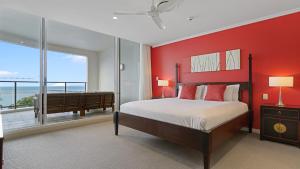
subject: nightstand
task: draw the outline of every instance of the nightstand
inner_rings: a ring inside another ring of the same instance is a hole
[[[261,140],[268,140],[283,143],[294,145],[299,147],[300,149],[300,106],[287,106],[281,107],[270,105],[262,105],[261,108],[261,127],[260,136]]]

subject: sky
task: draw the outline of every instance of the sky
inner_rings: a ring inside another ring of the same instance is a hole
[[[0,81],[9,81],[13,80],[22,81],[39,81],[40,75],[40,58],[39,49],[27,47],[20,45],[13,44],[0,41]],[[48,66],[48,81],[62,82],[66,82],[70,81],[75,82],[83,82],[87,81],[87,58],[83,56],[69,54],[51,51],[48,51],[48,62],[47,60]]]

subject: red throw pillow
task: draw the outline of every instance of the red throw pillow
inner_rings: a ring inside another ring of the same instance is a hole
[[[207,88],[207,92],[205,98],[205,100],[214,101],[224,101],[224,94],[226,87],[226,85],[208,85]]]
[[[195,98],[196,89],[197,89],[196,85],[183,85],[181,91],[180,99],[187,99],[194,100]]]

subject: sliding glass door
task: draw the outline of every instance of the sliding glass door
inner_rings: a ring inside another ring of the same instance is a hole
[[[127,102],[134,101],[139,99],[139,86],[140,48],[139,44],[128,40],[117,38],[96,32],[32,15],[22,13],[8,9],[0,9],[0,106],[5,130],[12,130],[34,126],[41,124],[47,124],[100,116],[112,115],[114,108],[118,109],[119,105]]]
[[[120,39],[119,42],[120,65],[120,104],[126,103],[131,101],[135,101],[139,99],[139,87],[140,59],[140,47],[139,43],[123,39]]]
[[[114,89],[115,85],[114,80],[115,48],[114,37],[62,23],[8,9],[0,9],[0,110],[2,114],[4,127],[6,131],[35,126],[42,124],[48,124],[99,116],[111,115],[114,110]]]
[[[47,123],[53,123],[97,117],[112,114],[114,106],[113,101],[114,79],[114,37],[74,26],[51,20],[47,20],[46,24],[47,40],[47,84],[48,104]],[[61,105],[61,107],[55,106],[57,105]]]
[[[5,131],[21,128],[35,126],[39,124],[39,110],[33,108],[40,104],[39,100],[40,96],[41,84],[40,77],[41,47],[40,41],[41,35],[41,17],[31,15],[22,13],[8,9],[1,9],[0,12],[0,110],[2,115],[4,128]]]

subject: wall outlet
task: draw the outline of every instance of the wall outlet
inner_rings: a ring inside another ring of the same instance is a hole
[[[264,93],[263,96],[263,100],[268,100],[269,98],[268,94]]]

